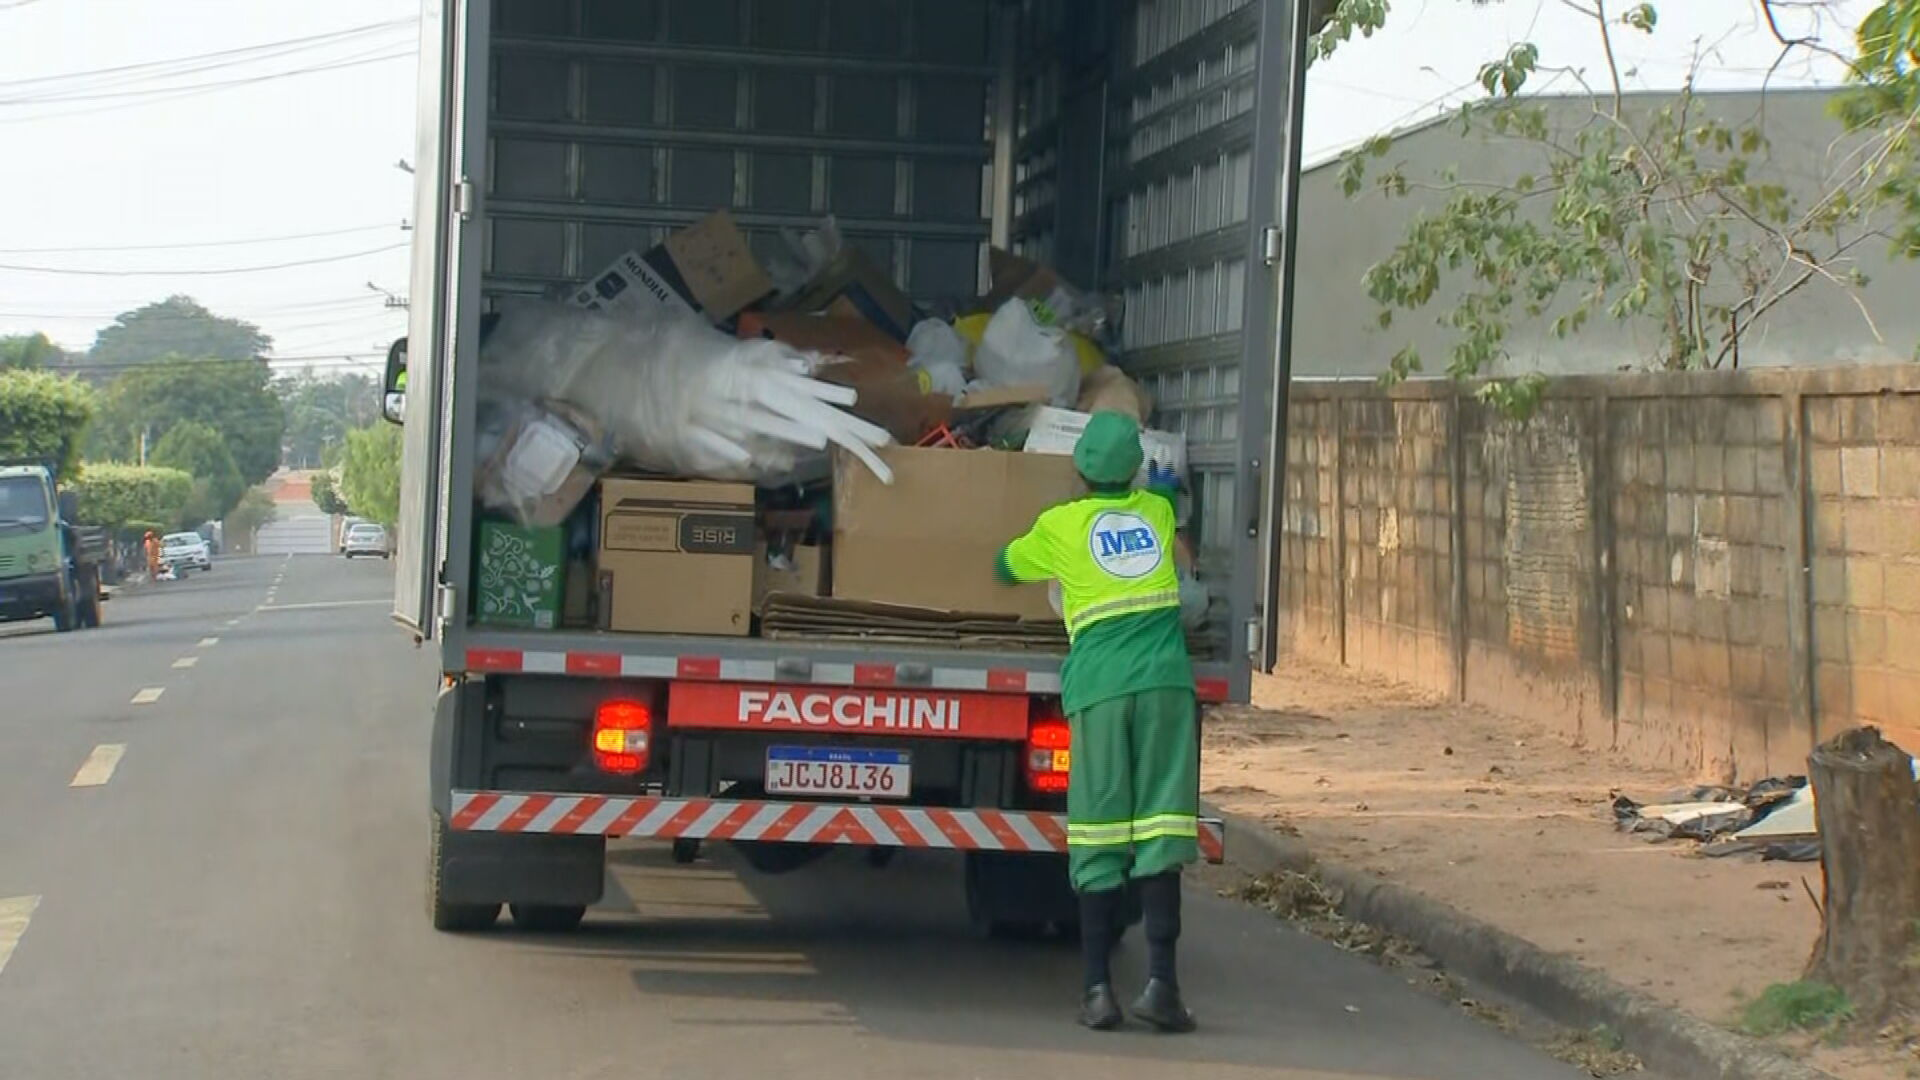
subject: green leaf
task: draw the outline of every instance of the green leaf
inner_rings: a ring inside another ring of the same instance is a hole
[[[1642,3],[1622,14],[1621,22],[1631,28],[1651,34],[1658,23],[1658,13],[1652,3]]]

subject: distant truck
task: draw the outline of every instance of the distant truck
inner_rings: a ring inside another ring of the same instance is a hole
[[[72,524],[74,497],[58,492],[52,466],[42,461],[0,461],[0,622],[50,617],[59,632],[101,625],[102,608],[101,573],[109,549],[107,530]]]

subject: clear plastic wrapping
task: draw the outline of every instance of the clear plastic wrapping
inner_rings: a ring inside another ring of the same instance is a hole
[[[482,351],[483,382],[489,393],[520,400],[562,402],[583,414],[606,432],[618,456],[643,469],[670,475],[773,484],[816,471],[829,445],[839,445],[860,458],[886,483],[892,474],[872,450],[892,441],[885,431],[841,409],[855,401],[855,391],[808,377],[819,357],[771,340],[741,341],[718,331],[697,316],[662,307],[608,314],[539,302],[507,309]]]

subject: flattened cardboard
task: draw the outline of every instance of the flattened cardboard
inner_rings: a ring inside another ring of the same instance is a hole
[[[1044,584],[1005,587],[995,579],[996,559],[1006,543],[1028,531],[1041,511],[1084,493],[1070,458],[1002,451],[888,447],[877,452],[895,473],[894,484],[885,486],[854,458],[841,452],[835,454],[833,597],[939,611],[1020,616],[1057,621]]]
[[[799,349],[856,360],[893,363],[905,367],[909,354],[903,345],[859,315],[810,314],[799,312],[745,312],[739,318],[738,336],[743,339],[764,337],[779,341]]]
[[[769,563],[767,543],[757,543],[754,559],[754,589],[753,610],[756,615],[764,615],[770,598],[795,599],[817,598],[826,595],[826,553],[822,547],[815,545],[793,545],[786,553],[791,566],[774,566]]]
[[[648,303],[700,312],[712,321],[721,322],[772,291],[772,283],[753,255],[730,215],[723,209],[669,236],[663,243],[643,253],[630,250],[573,294],[575,305],[592,310],[621,310]]]
[[[845,246],[796,297],[781,305],[786,309],[803,312],[844,311],[838,304],[844,300],[862,317],[898,341],[905,342],[917,318],[913,302],[893,283],[892,279],[859,248]]]
[[[617,631],[745,636],[749,633],[754,584],[754,489],[746,484],[610,477],[602,479],[598,563],[601,627]]]

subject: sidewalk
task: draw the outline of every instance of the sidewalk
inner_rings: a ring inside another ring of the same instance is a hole
[[[1686,842],[1653,842],[1615,830],[1609,808],[1612,790],[1644,797],[1687,785],[1698,778],[1637,767],[1600,749],[1570,746],[1526,721],[1448,702],[1333,668],[1290,662],[1276,677],[1255,679],[1254,708],[1223,710],[1207,727],[1202,789],[1217,805],[1299,836],[1318,858],[1367,871],[1427,895],[1711,1022],[1732,1027],[1742,999],[1800,977],[1820,926],[1802,881],[1818,896],[1821,884],[1818,864],[1762,863],[1750,857],[1705,860]],[[1847,1080],[1905,1078],[1920,1059],[1897,1051],[1821,1049],[1809,1050],[1807,1060]]]

